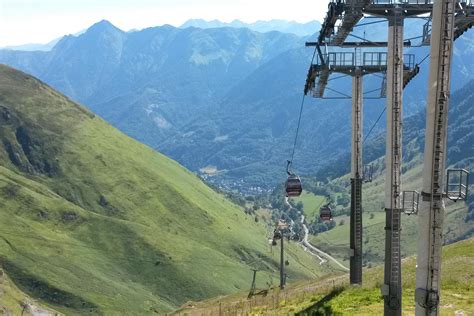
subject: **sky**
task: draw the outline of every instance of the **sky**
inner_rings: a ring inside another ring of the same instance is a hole
[[[0,47],[18,45],[30,43],[45,43],[64,35],[76,33],[87,28],[98,21],[105,19],[125,31],[166,24],[177,26],[182,25],[187,19],[198,18],[207,20],[218,19],[227,23],[237,18],[248,23],[260,20],[282,19],[303,22],[314,20],[322,20],[326,11],[328,1],[316,0],[203,0],[196,1],[190,0],[0,0]]]

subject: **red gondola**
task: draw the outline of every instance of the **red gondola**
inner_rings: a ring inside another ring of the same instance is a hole
[[[290,175],[286,181],[285,186],[286,191],[286,195],[289,197],[296,197],[300,196],[302,192],[302,188],[301,181],[299,177],[295,175]]]
[[[321,207],[320,212],[320,219],[324,221],[328,221],[332,220],[332,211],[329,205],[330,204],[324,205],[326,206]]]
[[[288,161],[287,170],[288,177],[285,183],[285,189],[287,198],[288,197],[297,197],[301,195],[302,191],[302,186],[300,178],[296,175],[290,172],[289,169],[291,162],[292,161]]]

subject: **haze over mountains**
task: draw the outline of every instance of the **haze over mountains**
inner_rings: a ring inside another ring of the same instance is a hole
[[[241,28],[247,28],[251,30],[264,33],[274,31],[293,34],[300,36],[308,36],[313,34],[320,28],[321,24],[317,21],[312,21],[304,23],[300,23],[293,21],[280,20],[260,21],[252,23],[246,23],[239,20],[235,20],[227,23],[216,20],[207,21],[202,19],[192,19],[185,22],[180,28],[195,27],[204,29],[209,28],[220,28],[224,27]]]
[[[313,50],[303,46],[308,38],[275,31],[262,33],[239,27],[209,28],[175,28],[170,26],[156,27],[127,33],[102,20],[78,36],[66,36],[49,52],[0,51],[0,61],[33,74],[72,98],[79,101],[126,133],[175,159],[194,172],[201,170],[217,174],[207,180],[228,188],[272,187],[284,178],[284,163],[290,156],[305,77]],[[348,151],[350,139],[350,100],[324,100],[308,98],[303,114],[302,133],[296,153],[295,168],[303,174],[313,174]],[[455,43],[453,91],[459,88],[472,77],[474,65],[470,62],[474,48],[472,31],[468,33]],[[427,61],[418,75],[405,90],[405,115],[413,114],[423,108],[426,96]],[[367,100],[365,108],[365,127],[370,127],[383,109],[386,100]],[[334,81],[332,87],[344,92],[350,91],[350,79]],[[366,91],[378,88],[377,78],[367,77]],[[384,125],[383,120],[373,131],[374,136]],[[370,27],[371,32],[384,25]],[[202,27],[213,27],[213,21]],[[424,57],[422,49],[417,61]]]
[[[190,19],[181,25],[180,28],[184,28],[193,27],[205,29],[208,28],[220,28],[224,27],[241,28],[247,28],[262,33],[275,31],[293,34],[300,36],[308,36],[314,34],[316,30],[320,28],[320,23],[317,21],[312,21],[304,23],[300,23],[293,21],[280,20],[260,21],[252,23],[246,23],[239,20],[235,20],[231,22],[222,22],[218,19],[207,21],[203,19]],[[18,50],[25,51],[50,51],[62,38],[52,39],[50,42],[44,44],[34,43],[12,46],[0,47],[0,49]],[[75,36],[82,34],[85,30],[74,33]],[[128,31],[129,32],[137,32],[136,28]]]

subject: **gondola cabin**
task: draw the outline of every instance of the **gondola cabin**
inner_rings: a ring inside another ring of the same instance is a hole
[[[332,220],[332,212],[331,208],[327,205],[321,207],[320,212],[320,219],[323,221],[328,221]]]
[[[279,230],[275,230],[274,233],[273,240],[278,240],[282,238],[282,234]]]
[[[285,184],[286,194],[289,197],[297,197],[301,195],[302,191],[302,186],[301,181],[299,177],[295,175],[289,175],[287,180]]]

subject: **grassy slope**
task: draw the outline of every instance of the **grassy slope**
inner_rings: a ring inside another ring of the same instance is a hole
[[[457,311],[464,311],[463,315],[470,315],[474,313],[474,285],[472,281],[474,277],[473,265],[474,261],[474,239],[473,238],[444,247],[443,251],[442,274],[442,286],[440,308],[440,315],[452,315]],[[325,315],[329,312],[333,315],[383,315],[383,301],[380,294],[380,285],[383,279],[383,267],[366,270],[364,286],[360,287],[344,287],[342,292],[336,295],[330,300],[312,311]],[[414,257],[410,257],[403,264],[403,315],[414,315],[414,297],[416,261]]]
[[[247,288],[251,277],[249,269],[257,260],[269,276],[276,268],[276,261],[269,253],[265,238],[266,229],[220,195],[211,190],[196,177],[173,161],[130,139],[87,111],[33,78],[0,65],[0,157],[0,256],[5,271],[23,292],[62,312],[98,314],[124,312],[138,314],[167,311],[190,299],[200,299]],[[295,254],[289,273],[296,279],[320,274],[324,271],[298,248],[293,246],[290,252]]]
[[[364,184],[363,191],[363,207],[364,239],[363,243],[364,251],[364,261],[377,263],[384,259],[384,239],[385,213],[383,212],[384,190],[384,176],[377,176],[372,183]],[[317,235],[312,237],[311,241],[336,257],[348,261],[349,227],[347,220],[346,224],[342,226],[337,225],[334,229]],[[463,221],[467,211],[467,205],[463,202],[456,202],[458,203],[447,202],[447,208],[445,222],[445,241],[451,241],[464,234],[470,229],[470,224]],[[416,215],[406,216],[402,216],[402,255],[405,256],[413,255],[416,251],[416,233],[417,219]],[[422,178],[421,179],[422,165],[416,164],[402,175],[403,190],[416,190],[420,191]],[[370,213],[373,213],[374,218],[370,219]],[[340,179],[337,181],[344,181],[344,179]]]
[[[192,308],[185,307],[178,312],[182,315],[217,315],[220,310],[231,314],[274,315],[383,315],[383,300],[379,290],[383,280],[383,266],[364,270],[364,284],[360,287],[349,286],[348,275],[327,278],[304,282],[287,287],[284,291],[275,290],[270,292],[266,297],[255,297],[250,300],[246,299],[245,294],[223,297],[194,304]],[[442,272],[441,315],[453,315],[455,311],[463,311],[466,316],[474,313],[474,285],[472,281],[474,277],[474,237],[445,247],[443,251]],[[416,261],[414,257],[409,257],[403,261],[403,274],[402,278],[403,288],[403,315],[414,315],[414,297],[415,267]]]
[[[319,207],[323,205],[322,204],[326,202],[326,198],[322,196],[315,195],[312,193],[307,191],[303,191],[300,197],[293,199],[297,202],[302,202],[304,206],[304,213],[308,221],[312,221],[317,217],[319,216]]]

